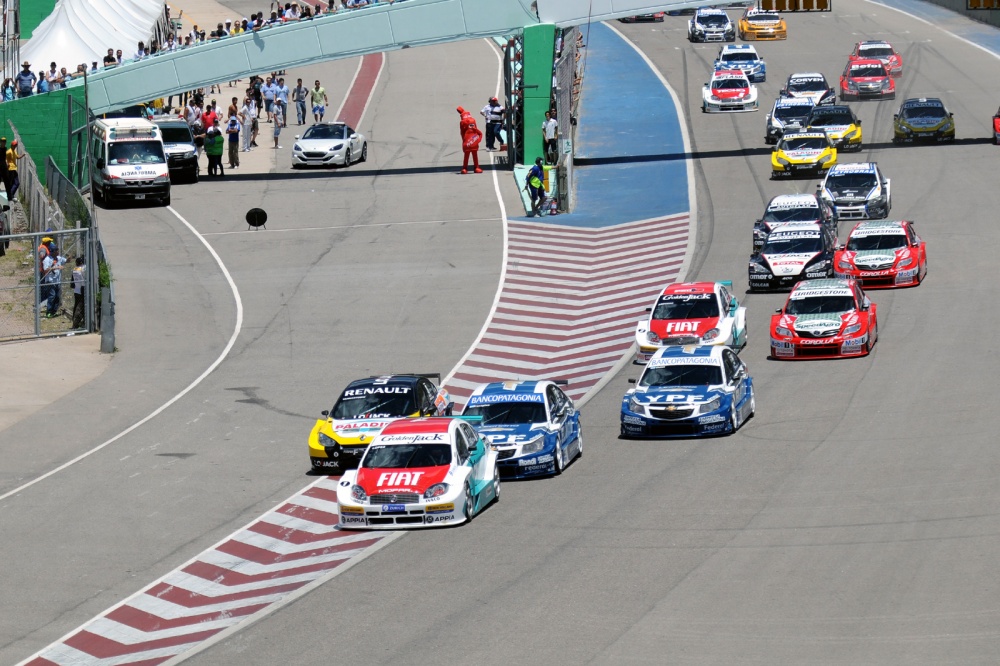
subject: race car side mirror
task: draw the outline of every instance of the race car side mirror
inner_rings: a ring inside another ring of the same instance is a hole
[[[651,307],[647,307],[646,309],[645,307],[645,312],[652,312],[652,308]]]
[[[953,117],[955,115],[951,112],[949,112],[949,117]]]
[[[630,384],[636,384],[637,382],[638,381],[634,378],[630,378],[626,381]]]
[[[894,114],[893,116],[894,120],[897,119],[898,119],[898,114]]]
[[[838,245],[836,249],[839,250],[844,250],[846,246],[842,244],[840,245]]]
[[[327,410],[323,410],[320,414],[324,417],[328,417],[329,415],[329,411]]]
[[[782,312],[781,308],[779,308],[775,310],[775,313],[780,314]]]

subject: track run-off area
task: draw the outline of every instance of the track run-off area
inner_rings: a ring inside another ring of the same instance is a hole
[[[331,579],[312,577],[248,624],[205,617],[214,633],[174,661],[210,665],[257,663],[453,663],[478,654],[499,662],[610,663],[990,663],[1000,631],[1000,605],[991,573],[999,549],[997,420],[985,397],[998,368],[991,350],[957,340],[997,326],[989,273],[998,232],[989,212],[999,206],[990,133],[1000,60],[924,21],[864,0],[840,0],[833,13],[788,15],[789,40],[757,45],[768,64],[768,82],[758,85],[763,108],[792,71],[821,71],[835,81],[855,41],[884,37],[904,55],[896,101],[851,103],[863,122],[865,150],[843,161],[875,160],[892,180],[893,217],[913,220],[929,248],[930,277],[917,289],[871,293],[880,313],[880,342],[868,359],[790,364],[767,360],[767,323],[783,294],[747,294],[750,342],[742,354],[755,379],[758,415],[731,438],[640,443],[618,439],[618,407],[634,367],[615,368],[631,343],[631,327],[660,285],[679,279],[729,279],[744,294],[752,222],[772,194],[814,190],[816,181],[770,182],[762,112],[704,117],[699,96],[718,46],[687,43],[685,16],[657,24],[615,25],[675,90],[689,144],[629,153],[630,132],[651,113],[647,99],[617,95],[615,123],[601,127],[608,145],[587,160],[640,171],[688,161],[696,209],[670,209],[671,181],[635,187],[664,209],[632,218],[616,233],[586,221],[585,191],[579,213],[538,224],[519,219],[519,196],[507,173],[459,176],[456,105],[477,109],[496,88],[497,53],[484,41],[388,53],[359,126],[371,143],[369,163],[335,171],[292,173],[285,154],[267,178],[244,173],[175,189],[174,207],[210,244],[232,276],[242,302],[243,323],[232,349],[215,371],[157,417],[80,462],[0,502],[5,613],[0,624],[0,663],[15,663],[70,637],[84,625],[162,583],[139,610],[162,613],[166,602],[196,607],[194,594],[220,595],[203,563],[233,571],[232,564],[207,552],[260,561],[236,571],[243,586],[285,578],[298,566],[346,560],[370,537],[385,543]],[[390,536],[323,532],[321,512],[326,479],[309,477],[304,440],[313,421],[350,379],[374,373],[455,371],[453,392],[492,364],[578,374],[591,383],[582,417],[588,453],[557,478],[506,484],[503,499],[467,526]],[[231,287],[199,238],[168,210],[146,208],[101,212],[102,233],[117,273],[119,351],[107,372],[36,418],[0,432],[6,460],[0,496],[107,441],[184,390],[219,357],[233,333],[237,310]],[[959,137],[954,145],[892,146],[891,120],[899,99],[940,95],[955,114]],[[584,105],[616,95],[595,85],[602,49],[636,53],[605,27],[589,32]],[[354,59],[289,73],[346,96],[360,68]],[[550,333],[544,322],[580,309],[609,314],[608,328]],[[569,283],[522,278],[572,268],[578,277],[609,257],[634,271]],[[139,658],[128,651],[53,663],[167,663],[168,653]],[[238,233],[244,211],[258,205],[269,212],[269,232]],[[590,348],[614,374],[600,383],[600,368],[576,367],[576,351]],[[143,626],[174,646],[185,618]],[[203,581],[182,599],[170,595],[193,576]],[[121,631],[118,644],[142,642],[143,636]],[[217,571],[220,586],[234,585],[236,575]],[[625,340],[604,338],[617,325]]]

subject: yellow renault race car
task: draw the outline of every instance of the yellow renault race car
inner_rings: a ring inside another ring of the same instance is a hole
[[[747,8],[739,21],[738,28],[740,38],[745,41],[762,40],[783,40],[787,38],[787,30],[786,23],[777,12],[762,10],[752,6]]]
[[[344,390],[331,410],[321,412],[322,416],[313,427],[308,440],[309,456],[313,472],[336,473],[356,468],[369,443],[388,424],[401,418],[451,415],[454,404],[445,390],[440,388],[430,379],[440,380],[440,374],[401,374],[370,377],[353,381]]]
[[[773,150],[771,159],[772,165],[772,178],[791,177],[802,175],[814,176],[821,175],[837,163],[837,150],[825,132],[819,131],[804,131],[785,134]]]
[[[824,131],[839,151],[847,151],[858,152],[862,150],[862,133],[861,122],[850,107],[845,105],[815,106],[803,124],[810,131]]]

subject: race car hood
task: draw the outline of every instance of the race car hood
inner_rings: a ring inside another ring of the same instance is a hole
[[[356,483],[363,488],[366,494],[404,493],[414,493],[423,494],[430,486],[443,481],[451,469],[451,464],[431,467],[401,469],[397,468],[362,468],[358,470]]]
[[[853,76],[849,77],[849,81],[856,83],[873,83],[884,82],[889,79],[884,75],[882,76]]]
[[[852,125],[827,125],[814,128],[825,132],[832,138],[840,138],[854,126]]]
[[[368,444],[388,424],[403,417],[389,418],[356,419],[344,420],[324,419],[317,422],[318,431],[330,437],[342,445],[349,445]]]
[[[802,149],[800,150],[793,150],[783,151],[782,153],[787,159],[801,161],[806,161],[818,158],[827,149]]]
[[[830,314],[810,314],[796,315],[784,314],[780,319],[778,325],[794,331],[799,335],[805,333],[812,337],[828,337],[841,331],[844,327],[856,323],[858,319],[856,312],[846,312]]]
[[[512,446],[532,439],[545,432],[546,423],[525,423],[523,424],[509,424],[502,426],[486,426],[477,428],[480,435],[493,446]]]
[[[910,127],[923,129],[936,128],[939,126],[944,125],[949,118],[915,118],[913,119],[905,119],[901,122]]]
[[[655,387],[637,388],[632,396],[636,403],[646,405],[679,405],[708,402],[725,393],[719,387],[709,386],[673,386],[671,387]]]
[[[806,265],[819,255],[818,251],[813,253],[799,253],[779,254],[773,255],[763,254],[762,256],[770,267],[772,272],[776,276],[781,276],[796,275],[802,272]]]
[[[841,256],[845,259],[853,263],[856,267],[867,270],[873,270],[891,267],[896,261],[909,257],[911,253],[908,248],[898,248],[894,250],[888,249],[883,250],[843,251]]]
[[[863,202],[868,200],[874,192],[875,188],[854,188],[828,189],[827,190],[831,198],[837,202]]]
[[[651,320],[649,323],[649,329],[662,339],[673,336],[684,335],[696,335],[701,338],[707,331],[717,326],[719,322],[719,318],[709,318],[705,319],[671,320]]]
[[[711,94],[721,99],[740,99],[749,94],[750,90],[749,88],[738,88],[734,89],[712,89]]]

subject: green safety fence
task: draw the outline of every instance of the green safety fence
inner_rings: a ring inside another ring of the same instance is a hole
[[[51,156],[58,168],[66,174],[70,171],[68,163],[70,93],[82,94],[82,89],[70,90],[66,89],[36,95],[18,100],[14,103],[0,103],[0,135],[8,137],[8,147],[14,136],[8,130],[12,124],[17,130],[24,148],[39,158],[37,163],[44,165],[44,156]],[[44,168],[38,168],[38,175],[43,185],[45,184]]]
[[[56,4],[56,0],[20,0],[20,37],[22,42],[30,38],[33,32],[45,18],[47,18],[54,10]]]

